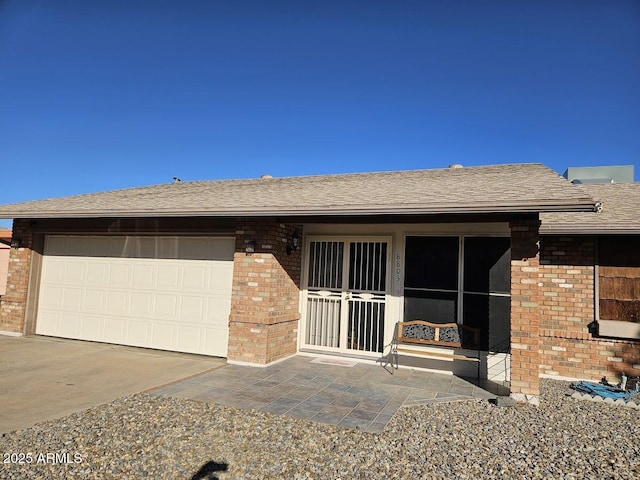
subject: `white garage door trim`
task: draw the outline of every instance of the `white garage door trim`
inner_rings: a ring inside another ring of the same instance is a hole
[[[226,357],[228,345],[228,319],[231,302],[234,238],[224,237],[144,236],[84,236],[46,235],[43,257],[36,328],[36,334]]]

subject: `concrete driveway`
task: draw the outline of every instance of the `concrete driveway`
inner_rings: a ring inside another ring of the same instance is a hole
[[[41,421],[53,419],[97,405],[109,402],[119,397],[140,392],[214,369],[226,364],[226,359],[105,344],[41,337],[13,337],[0,335],[0,433],[26,428]]]

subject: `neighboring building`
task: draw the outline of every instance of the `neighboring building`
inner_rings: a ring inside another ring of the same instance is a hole
[[[565,172],[563,176],[573,183],[582,184],[607,183],[628,183],[634,181],[634,169],[633,165],[627,165],[625,166],[609,166],[587,167],[569,167]]]
[[[4,295],[6,291],[6,287],[8,270],[11,236],[11,229],[6,229],[0,228],[0,297]]]
[[[607,232],[607,203],[601,215],[600,192],[571,183],[540,163],[463,168],[305,177],[177,183],[1,206],[0,218],[15,218],[10,287],[0,306],[0,331],[11,334],[41,334],[221,356],[232,362],[264,365],[302,351],[380,360],[399,320],[419,318],[442,323],[455,322],[481,329],[482,377],[509,383],[514,398],[533,401],[539,393],[539,374],[584,378],[632,365],[638,353],[638,340],[603,340],[585,326],[594,322],[595,246],[579,232],[561,233],[568,218],[597,222]],[[418,366],[468,373],[466,362],[413,359]],[[539,249],[541,216],[544,236]],[[600,356],[591,362],[591,348]]]

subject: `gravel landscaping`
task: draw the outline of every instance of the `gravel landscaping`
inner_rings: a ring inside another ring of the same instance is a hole
[[[140,394],[122,398],[114,402],[0,437],[3,462],[0,479],[132,478],[233,479],[414,479],[422,478],[483,479],[525,478],[530,479],[640,479],[640,410],[573,399],[567,383],[543,379],[542,406],[499,407],[483,400],[475,400],[400,408],[381,434],[367,433],[249,410],[241,410],[188,400]]]

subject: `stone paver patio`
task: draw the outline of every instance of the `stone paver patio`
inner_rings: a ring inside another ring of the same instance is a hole
[[[298,355],[271,366],[260,368],[227,364],[217,369],[148,391],[152,394],[185,398],[244,409],[251,409],[371,432],[381,432],[398,408],[405,406],[464,400],[475,398],[488,399],[509,393],[506,388],[487,382],[477,382],[449,375],[408,369],[393,370],[366,363],[358,363],[349,359],[337,360],[327,358]]]

